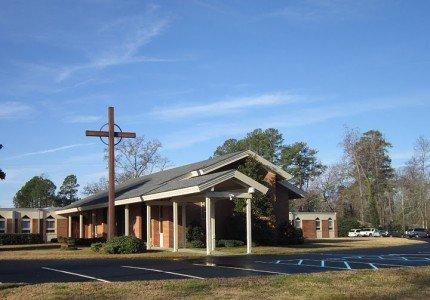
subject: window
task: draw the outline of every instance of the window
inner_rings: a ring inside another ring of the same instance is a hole
[[[24,233],[30,233],[30,218],[26,216],[24,216],[21,221],[21,232]]]
[[[6,231],[6,219],[4,217],[0,216],[0,233],[5,233]]]
[[[333,230],[334,226],[332,218],[329,218],[328,220],[328,224],[329,230]]]
[[[297,228],[301,228],[301,222],[300,218],[297,217],[294,221],[294,227]]]
[[[55,219],[51,216],[50,216],[45,220],[46,232],[49,233],[55,233]]]
[[[319,218],[316,218],[315,220],[316,226],[316,230],[321,230],[321,222]]]

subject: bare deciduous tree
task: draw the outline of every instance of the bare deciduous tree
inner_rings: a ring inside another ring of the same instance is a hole
[[[168,166],[169,162],[167,158],[161,155],[160,151],[162,147],[161,143],[155,139],[146,139],[144,136],[133,139],[129,139],[116,146],[115,151],[115,163],[117,170],[116,179],[116,183],[121,183],[133,178],[137,178],[154,172],[163,170]],[[87,184],[83,189],[83,194],[90,195],[107,188],[107,182],[106,178],[101,178],[99,182]],[[105,150],[105,160],[107,160],[107,153]]]

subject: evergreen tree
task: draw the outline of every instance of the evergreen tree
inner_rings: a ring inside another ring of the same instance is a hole
[[[323,173],[326,168],[316,157],[318,151],[309,147],[305,142],[297,142],[289,145],[284,146],[281,152],[281,163],[284,169],[293,176],[292,182],[296,185],[301,188],[308,188],[309,182],[311,179],[315,178]]]
[[[55,195],[56,186],[52,181],[42,176],[36,176],[29,180],[15,195],[13,200],[14,206],[18,208],[22,207],[29,208],[39,208],[53,206],[57,206],[57,199]]]
[[[78,200],[78,196],[77,196],[79,184],[77,183],[77,179],[76,175],[72,174],[66,177],[63,182],[60,188],[58,195],[59,204],[62,208],[63,207],[72,203]]]

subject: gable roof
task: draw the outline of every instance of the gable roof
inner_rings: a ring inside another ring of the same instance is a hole
[[[225,178],[235,178],[241,181],[257,187],[256,189],[266,193],[267,188],[236,170],[231,170],[216,172],[215,171],[248,157],[251,157],[261,163],[263,167],[271,170],[286,180],[290,179],[292,176],[278,167],[253,152],[248,150],[215,157],[206,160],[162,171],[138,178],[129,180],[121,184],[116,185],[115,190],[115,200],[119,202],[122,200],[139,197],[149,198],[145,196],[160,194],[175,190],[196,187],[202,188],[206,183],[216,181]],[[108,191],[104,190],[60,209],[56,213],[63,213],[71,209],[86,206],[92,207],[106,204],[108,200]]]

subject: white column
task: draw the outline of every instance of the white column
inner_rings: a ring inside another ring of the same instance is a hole
[[[182,219],[183,237],[183,248],[186,248],[186,216],[186,203],[183,203],[181,207],[182,211]]]
[[[147,249],[150,249],[151,247],[151,206],[147,204],[146,209],[146,241]]]
[[[252,228],[251,209],[251,198],[247,198],[249,199],[246,199],[246,227],[247,245],[247,254],[249,254],[251,253],[252,241]]]
[[[83,215],[82,212],[79,216],[79,238],[83,238]]]
[[[210,198],[206,198],[205,206],[206,210],[206,247],[207,255],[210,255],[212,250],[211,243],[212,239],[211,228],[211,200]]]
[[[91,214],[91,225],[92,237],[95,238],[96,236],[96,216],[94,211],[92,211]]]
[[[178,203],[177,201],[173,201],[173,251],[176,252],[177,252],[179,247],[178,246],[179,239],[178,238]]]
[[[130,230],[129,213],[129,205],[125,205],[124,212],[124,223],[125,221],[124,228],[124,234],[125,236],[129,236],[130,233],[129,228]]]
[[[211,218],[211,250],[214,251],[216,246],[216,238],[215,221],[215,205],[216,201],[215,200],[211,200],[211,214],[210,212]]]
[[[69,238],[72,237],[72,216],[69,216],[68,219],[68,236]]]

